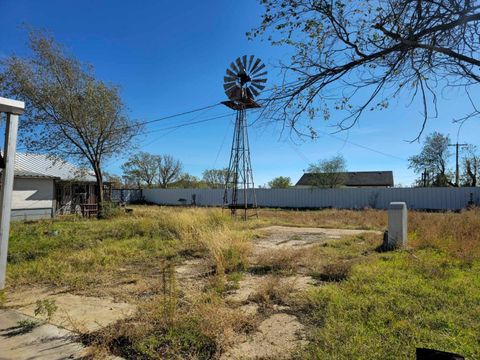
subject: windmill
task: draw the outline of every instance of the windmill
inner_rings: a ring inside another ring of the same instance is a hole
[[[257,216],[256,210],[257,206],[250,155],[250,151],[247,128],[246,110],[254,108],[259,108],[260,106],[254,99],[265,87],[267,71],[264,71],[265,67],[261,60],[252,55],[249,56],[245,55],[236,59],[227,69],[224,78],[224,88],[229,100],[221,103],[236,111],[236,118],[228,170],[226,178],[224,197],[224,206],[229,208],[233,216],[237,215],[237,210],[243,210],[243,218],[247,220],[247,211],[252,208]]]

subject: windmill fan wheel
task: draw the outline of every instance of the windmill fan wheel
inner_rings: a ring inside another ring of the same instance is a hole
[[[224,78],[224,86],[225,92],[229,99],[233,101],[238,101],[246,99],[254,99],[265,87],[267,71],[264,71],[265,67],[261,60],[253,55],[249,56],[245,55],[238,58],[227,68]]]

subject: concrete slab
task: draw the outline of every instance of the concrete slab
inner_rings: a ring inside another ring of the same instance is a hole
[[[111,298],[105,297],[95,297],[76,295],[60,291],[53,292],[52,290],[43,288],[35,288],[31,289],[18,290],[8,294],[4,307],[17,310],[16,311],[25,315],[35,317],[34,313],[37,306],[36,301],[48,299],[54,302],[57,308],[49,322],[53,324],[74,332],[83,333],[89,333],[111,324],[117,321],[133,315],[137,308],[134,305],[123,302],[118,302]]]
[[[295,316],[287,314],[282,313],[272,315],[261,323],[255,333],[251,336],[243,336],[242,341],[237,342],[234,346],[221,356],[221,360],[234,359],[262,359],[266,358],[271,359],[287,359],[291,358],[296,349],[306,345],[304,326],[298,320]]]
[[[258,252],[285,249],[291,249],[311,246],[329,240],[340,239],[343,237],[357,235],[364,233],[370,233],[381,234],[381,232],[369,230],[345,229],[319,228],[298,227],[278,226],[270,226],[260,229],[266,236],[255,241],[255,251]]]
[[[12,310],[0,310],[0,360],[39,360],[43,359],[47,360],[68,359],[81,359],[86,353],[86,348],[80,343],[76,342],[75,335],[69,331],[50,324],[44,324],[29,330],[19,325],[19,321],[30,321],[35,320],[30,317],[18,313]]]
[[[65,293],[51,296],[47,298],[54,301],[57,308],[49,322],[75,332],[84,333],[89,333],[111,324],[117,321],[128,317],[134,314],[136,308],[132,305],[120,302],[115,302],[111,299],[82,296]],[[35,316],[34,313],[37,307],[36,302],[16,309],[17,311],[30,316]]]

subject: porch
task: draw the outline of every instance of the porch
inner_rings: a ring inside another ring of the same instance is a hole
[[[96,217],[98,214],[98,187],[96,183],[88,182],[55,181],[56,201],[55,215],[65,215],[76,214],[85,217]],[[111,186],[107,183],[103,187],[105,201],[110,201],[111,195]]]

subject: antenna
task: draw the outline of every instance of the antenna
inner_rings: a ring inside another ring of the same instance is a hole
[[[224,207],[228,207],[231,211],[232,216],[237,216],[237,210],[243,210],[243,217],[245,221],[248,218],[247,213],[249,209],[254,211],[253,216],[258,216],[257,209],[257,204],[251,163],[249,142],[248,138],[246,110],[254,108],[259,108],[260,106],[254,99],[265,87],[267,71],[264,71],[265,67],[261,60],[253,55],[249,56],[245,55],[236,59],[227,69],[224,78],[224,86],[225,92],[229,100],[221,103],[236,111],[236,118],[230,158],[226,179],[224,197],[223,201]]]

